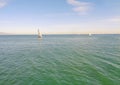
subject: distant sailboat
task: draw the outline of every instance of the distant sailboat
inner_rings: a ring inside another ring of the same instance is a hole
[[[92,36],[91,32],[90,34],[89,32],[89,36]]]
[[[42,38],[42,34],[40,32],[38,28],[38,38]]]

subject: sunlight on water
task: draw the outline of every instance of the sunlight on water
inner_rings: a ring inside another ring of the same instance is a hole
[[[90,36],[86,35],[43,35],[43,39],[41,40],[37,39],[37,36],[33,35],[25,36],[14,36],[9,36],[5,35],[7,36],[0,36],[0,85],[119,85],[120,83],[120,35],[94,35]]]

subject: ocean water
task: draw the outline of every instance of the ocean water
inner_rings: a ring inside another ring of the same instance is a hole
[[[39,39],[38,40],[37,35],[1,35],[0,38],[0,85],[120,85],[120,35],[114,34],[115,35],[110,34],[112,35],[94,35],[90,36],[86,35],[43,35],[43,39]]]

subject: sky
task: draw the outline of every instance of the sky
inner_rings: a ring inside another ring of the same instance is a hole
[[[80,34],[93,33],[97,34],[112,33],[120,33],[120,0],[0,0],[0,32],[10,33],[15,34],[36,34],[38,29],[44,34]]]

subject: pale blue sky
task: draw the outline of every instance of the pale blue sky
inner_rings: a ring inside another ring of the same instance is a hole
[[[49,33],[49,34],[53,33],[57,34],[58,33],[76,33],[80,34],[87,33],[120,33],[120,0],[0,0],[0,32],[14,33],[19,34],[34,34],[36,33],[38,28],[43,33]]]

